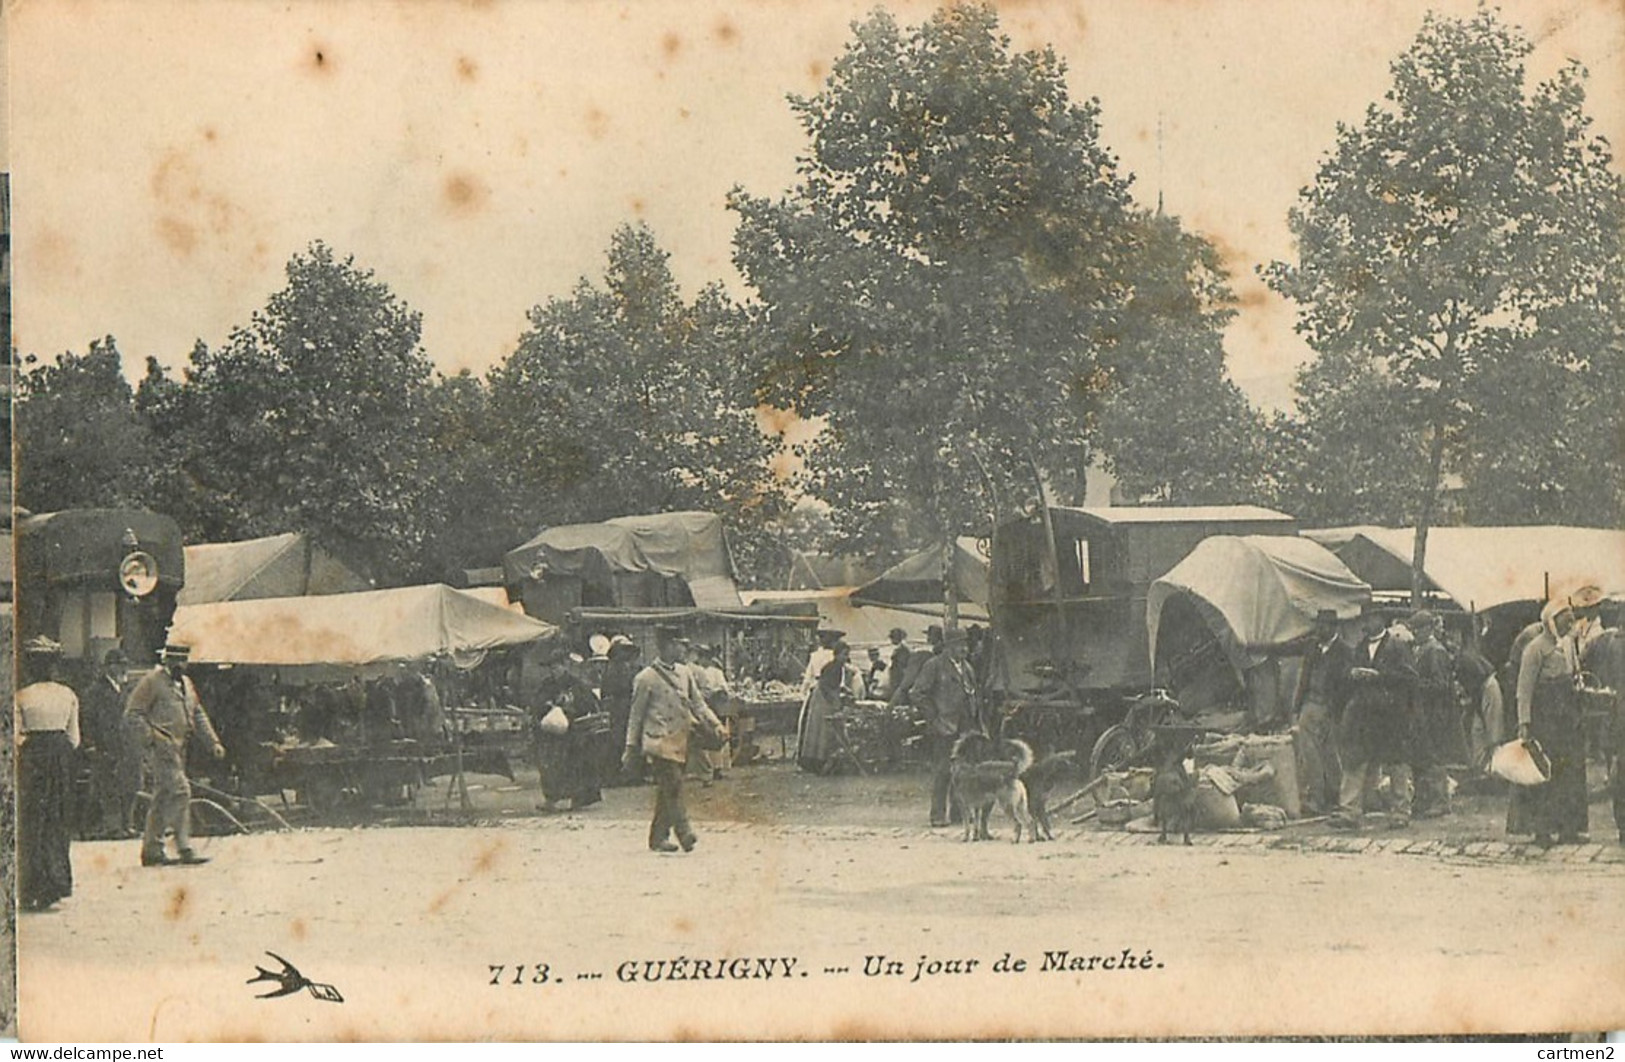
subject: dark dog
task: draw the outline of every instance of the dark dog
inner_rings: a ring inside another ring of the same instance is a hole
[[[993,805],[1000,805],[1016,824],[1015,841],[1019,844],[1024,828],[1032,842],[1037,840],[1036,830],[1028,806],[1028,793],[1021,776],[1034,765],[1031,746],[1018,739],[994,740],[980,734],[967,734],[957,741],[951,758],[950,775],[950,794],[964,821],[964,841],[992,840],[988,825]]]
[[[1196,816],[1196,784],[1183,765],[1190,748],[1190,741],[1181,743],[1169,742],[1163,748],[1152,787],[1153,817],[1160,827],[1159,843],[1167,844],[1170,831],[1182,834],[1184,845],[1191,845],[1190,831]]]
[[[1050,790],[1065,778],[1077,775],[1079,770],[1075,750],[1048,754],[1040,759],[1021,776],[1027,791],[1028,807],[1037,831],[1037,839],[1053,841],[1053,830],[1047,806],[1047,798]]]

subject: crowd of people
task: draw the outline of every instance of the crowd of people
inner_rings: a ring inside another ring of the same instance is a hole
[[[1583,663],[1593,649],[1615,641],[1601,621],[1602,594],[1594,587],[1547,601],[1539,620],[1518,634],[1504,665],[1497,669],[1481,652],[1476,631],[1447,630],[1435,613],[1419,609],[1400,619],[1369,607],[1359,618],[1340,621],[1329,611],[1318,616],[1315,637],[1304,656],[1297,696],[1296,726],[1299,775],[1306,814],[1328,814],[1334,828],[1360,830],[1386,779],[1385,822],[1402,829],[1414,818],[1448,815],[1452,809],[1447,764],[1471,764],[1473,776],[1488,777],[1496,751],[1509,743],[1536,746],[1549,765],[1545,784],[1512,787],[1507,833],[1531,836],[1540,846],[1580,842],[1589,832],[1585,769],[1587,738],[1581,701],[1597,684]],[[1614,817],[1625,841],[1625,788],[1614,768]],[[1617,706],[1610,739],[1617,745],[1625,735]]]
[[[1512,788],[1506,830],[1544,846],[1578,842],[1588,835],[1585,698],[1612,695],[1611,746],[1614,820],[1625,844],[1625,712],[1625,635],[1603,626],[1601,591],[1587,588],[1547,602],[1538,621],[1520,632],[1499,669],[1481,651],[1477,631],[1447,627],[1434,612],[1419,609],[1401,618],[1370,607],[1351,620],[1324,611],[1304,652],[1295,701],[1295,742],[1304,810],[1342,829],[1362,829],[1379,798],[1390,827],[1452,812],[1448,765],[1467,763],[1486,778],[1498,749],[1519,745],[1538,752],[1547,782]],[[136,793],[144,784],[151,796],[140,834],[143,867],[205,862],[191,845],[187,753],[219,759],[227,753],[188,673],[186,646],[165,645],[155,667],[131,674],[119,649],[112,650],[78,693],[64,678],[59,644],[40,636],[22,645],[22,687],[17,691],[19,901],[25,910],[44,910],[73,891],[69,842],[88,822],[104,836],[131,836]],[[607,787],[653,783],[655,797],[648,846],[656,852],[692,850],[698,839],[686,812],[685,783],[720,780],[747,719],[740,714],[717,645],[693,643],[678,627],[659,627],[651,662],[627,634],[594,634],[579,653],[559,641],[540,644],[523,654],[504,691],[524,709],[545,811],[582,810],[599,804]],[[803,671],[803,697],[797,724],[797,761],[802,770],[827,774],[838,758],[832,718],[861,700],[908,708],[920,721],[932,768],[929,825],[950,826],[950,759],[955,742],[966,733],[999,734],[1001,709],[985,691],[992,639],[977,626],[928,630],[926,647],[912,647],[900,628],[858,663],[841,630],[824,630]],[[354,715],[368,734],[446,736],[449,724],[432,678],[418,674],[356,686]],[[319,696],[301,702],[296,729],[325,738],[348,717]],[[75,790],[88,749],[89,804]]]
[[[797,762],[802,770],[822,774],[833,768],[839,751],[831,717],[860,700],[884,701],[889,706],[911,708],[921,721],[933,775],[929,824],[942,828],[958,821],[957,809],[950,808],[948,798],[950,759],[955,742],[966,733],[998,734],[1001,722],[993,699],[983,696],[992,644],[984,628],[974,624],[964,628],[928,627],[924,650],[908,646],[906,632],[899,628],[889,631],[890,657],[878,648],[869,649],[867,670],[855,666],[843,630],[819,630],[820,647],[810,656],[804,678],[804,698],[797,729]]]

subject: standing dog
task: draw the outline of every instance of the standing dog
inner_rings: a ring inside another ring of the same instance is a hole
[[[1078,770],[1075,749],[1047,754],[1021,775],[1028,795],[1028,807],[1040,840],[1053,840],[1053,830],[1047,806],[1048,792],[1065,777],[1076,774]]]
[[[988,824],[993,805],[997,802],[1016,824],[1015,842],[1019,843],[1025,828],[1030,842],[1037,840],[1036,829],[1029,810],[1028,793],[1021,776],[1033,766],[1033,751],[1027,743],[1018,739],[993,740],[982,734],[963,735],[956,743],[950,763],[950,794],[964,821],[964,841],[991,840]]]
[[[1192,743],[1167,740],[1163,744],[1162,753],[1152,787],[1153,815],[1161,830],[1157,842],[1167,844],[1170,830],[1182,834],[1184,845],[1191,845],[1190,830],[1196,816],[1196,785],[1183,764]]]

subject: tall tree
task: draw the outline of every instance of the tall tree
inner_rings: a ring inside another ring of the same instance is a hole
[[[1177,220],[1158,214],[1137,219],[1142,233],[1133,290],[1125,310],[1122,344],[1134,371],[1104,396],[1099,422],[1099,447],[1124,492],[1131,497],[1178,504],[1217,504],[1256,499],[1261,492],[1263,421],[1226,372],[1222,334],[1234,315],[1234,299],[1220,255],[1209,241],[1183,230]]]
[[[149,506],[148,484],[153,466],[151,439],[143,421],[134,411],[132,390],[124,376],[115,338],[108,336],[92,342],[86,354],[64,353],[57,361],[32,363],[19,379],[15,412],[17,441],[16,504],[35,512],[78,507]]]
[[[431,445],[427,415],[432,369],[419,343],[420,318],[370,273],[318,242],[287,263],[287,285],[216,351],[199,343],[179,384],[151,366],[139,399],[167,453],[174,455],[174,475],[167,478],[170,507],[194,535],[206,538],[237,538],[303,528],[336,554],[384,582],[404,581],[424,574],[425,503]]]
[[[1108,396],[1124,388],[1160,345],[1165,298],[1133,298],[1149,241],[1172,226],[1135,213],[1125,176],[1100,140],[1098,101],[1069,98],[1065,66],[1051,50],[1015,52],[990,7],[965,5],[944,9],[920,27],[904,30],[882,11],[863,21],[819,94],[790,101],[810,140],[793,190],[776,200],[734,191],[736,263],[757,294],[767,341],[761,394],[765,402],[827,421],[828,430],[807,456],[811,488],[832,507],[845,546],[874,555],[985,528],[990,511],[1015,505],[1035,491],[1033,467],[1062,495],[1079,497]],[[1160,488],[1174,490],[1171,474],[1138,464],[1125,444],[1123,463]],[[1166,347],[1164,357],[1218,353],[1205,340]],[[1177,265],[1193,264],[1183,247]]]
[[[712,510],[724,516],[743,566],[755,565],[757,550],[768,548],[764,528],[783,510],[785,485],[773,474],[774,441],[759,428],[744,370],[751,338],[749,321],[715,284],[685,303],[670,270],[667,255],[646,226],[623,226],[613,234],[603,283],[582,280],[569,298],[554,298],[530,311],[530,325],[513,355],[490,373],[490,402],[501,460],[514,477],[513,498],[531,524],[594,521],[627,514],[686,509]]]
[[[1414,565],[1418,581],[1445,476],[1465,478],[1471,515],[1513,521],[1560,519],[1607,524],[1619,519],[1623,485],[1613,448],[1599,454],[1595,425],[1575,421],[1576,411],[1614,423],[1625,395],[1620,384],[1623,199],[1608,144],[1592,133],[1584,107],[1584,71],[1573,65],[1527,92],[1522,62],[1532,46],[1486,8],[1468,20],[1429,15],[1411,48],[1392,65],[1393,87],[1358,126],[1339,127],[1336,147],[1288,217],[1298,245],[1296,263],[1275,263],[1265,271],[1272,286],[1299,304],[1298,328],[1319,355],[1300,380],[1300,394],[1328,420],[1313,428],[1323,442],[1306,471],[1350,460],[1383,481],[1376,494],[1409,494],[1399,516],[1417,525]],[[1361,414],[1378,397],[1387,398],[1377,418]]]

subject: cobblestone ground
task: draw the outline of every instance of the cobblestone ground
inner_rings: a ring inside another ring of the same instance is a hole
[[[961,844],[958,831],[926,828],[923,776],[818,779],[773,767],[739,772],[692,795],[700,843],[694,854],[652,855],[644,842],[651,790],[614,789],[591,811],[537,815],[534,783],[476,779],[474,818],[448,825],[443,788],[395,814],[401,828],[329,827],[206,838],[207,866],[142,870],[134,841],[75,845],[76,893],[55,912],[20,921],[22,1034],[29,1039],[880,1037],[987,1037],[1536,1032],[1625,1025],[1625,866],[1618,846],[1596,843],[1545,850],[1495,837],[1497,801],[1403,831],[1337,835],[1311,824],[1272,833],[1197,834],[1191,847],[1156,844],[1156,836],[1063,823],[1053,843],[1012,845],[1004,822],[999,843]],[[344,993],[343,1006],[297,995],[260,1002],[246,981],[269,949]],[[698,956],[718,971],[737,958],[778,962],[776,978],[672,983],[673,960],[687,971]]]

